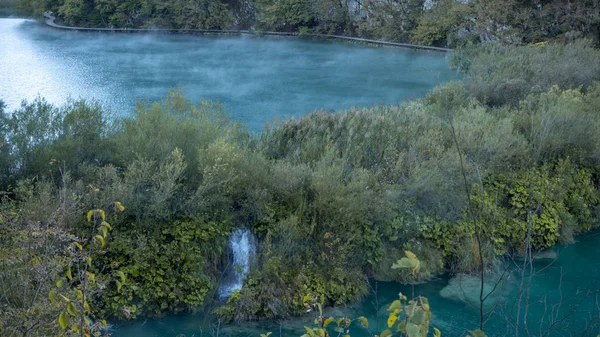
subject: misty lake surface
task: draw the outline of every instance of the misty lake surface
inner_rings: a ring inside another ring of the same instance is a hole
[[[284,38],[170,35],[150,35],[70,32],[51,29],[38,22],[20,19],[0,19],[0,99],[4,100],[10,110],[18,107],[22,99],[34,99],[38,94],[53,103],[62,104],[68,97],[95,99],[120,117],[130,114],[138,100],[159,100],[165,96],[170,88],[180,85],[187,97],[195,102],[203,98],[223,103],[227,112],[232,118],[244,122],[252,131],[260,131],[268,121],[301,116],[316,109],[343,110],[353,106],[366,106],[382,103],[395,103],[411,98],[422,97],[437,84],[458,78],[457,74],[449,69],[445,54],[437,52],[421,52],[392,48],[377,48],[352,44]]]

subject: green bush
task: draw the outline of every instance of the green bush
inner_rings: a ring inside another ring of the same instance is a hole
[[[451,64],[465,74],[465,84],[471,94],[481,102],[487,105],[494,106],[508,105],[517,106],[520,101],[530,94],[539,94],[547,91],[556,84],[561,90],[582,88],[585,92],[595,81],[600,80],[600,65],[597,61],[600,57],[600,51],[594,49],[591,42],[586,40],[579,40],[565,44],[547,44],[543,46],[524,46],[518,47],[495,44],[487,44],[471,46],[472,50],[454,52],[451,57]]]

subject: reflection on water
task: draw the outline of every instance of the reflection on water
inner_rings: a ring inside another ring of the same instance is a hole
[[[188,97],[195,101],[206,98],[224,103],[228,114],[237,120],[244,121],[251,130],[258,131],[263,128],[265,122],[294,115],[298,116],[319,108],[337,110],[386,102],[393,103],[409,98],[422,96],[436,84],[456,78],[456,74],[449,69],[444,54],[385,48],[375,48],[348,44],[278,38],[185,36],[177,35],[136,35],[68,32],[53,30],[37,22],[19,19],[0,19],[0,97],[11,109],[17,107],[21,99],[32,99],[39,94],[54,103],[62,103],[67,97],[97,99],[116,114],[125,115],[131,112],[137,100],[148,98],[154,100],[164,97],[170,88],[181,85]]]

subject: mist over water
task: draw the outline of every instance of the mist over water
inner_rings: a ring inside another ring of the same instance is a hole
[[[38,94],[55,104],[62,104],[68,97],[95,99],[120,117],[130,114],[138,100],[158,100],[164,97],[170,88],[180,85],[187,97],[194,101],[204,98],[223,103],[228,114],[235,120],[243,121],[252,131],[260,131],[266,122],[302,115],[316,109],[343,110],[353,106],[367,106],[380,103],[395,103],[407,99],[424,96],[435,85],[458,78],[457,74],[449,69],[444,54],[433,52],[420,52],[391,48],[378,48],[334,42],[262,37],[115,34],[70,32],[53,30],[38,22],[20,19],[0,19],[0,99],[4,100],[10,110],[18,107],[22,99],[34,99]]]

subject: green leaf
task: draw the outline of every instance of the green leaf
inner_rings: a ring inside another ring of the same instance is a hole
[[[388,337],[392,335],[393,334],[391,330],[385,329],[387,330],[382,331],[380,335],[378,336],[381,337]]]
[[[56,287],[59,288],[62,286],[63,282],[63,281],[61,278],[58,282],[57,280]]]
[[[439,329],[435,328],[434,329],[434,336],[437,337],[441,337],[441,331]]]
[[[68,318],[65,312],[61,312],[58,319],[59,324],[62,329],[66,329],[66,328],[68,324]]]
[[[125,274],[121,271],[117,271],[116,273],[119,278],[120,276],[121,282],[123,282],[124,283],[126,279]]]
[[[94,212],[95,211],[91,210],[87,212],[87,221],[90,222],[91,222],[92,218],[94,214]]]
[[[358,318],[359,322],[366,328],[368,328],[369,324],[368,319],[363,316],[362,316]]]
[[[426,318],[425,313],[421,308],[417,308],[411,318],[411,322],[415,324],[420,325],[424,323]]]
[[[408,337],[419,337],[420,335],[420,328],[419,326],[409,322],[406,326],[406,332]]]
[[[115,281],[117,286],[117,292],[120,293],[122,286],[122,285],[119,281]]]
[[[481,330],[472,330],[474,331],[469,330],[469,332],[472,336],[473,337],[487,337],[485,333]]]
[[[401,333],[406,334],[406,326],[407,322],[405,321],[403,321],[399,323],[397,327],[398,331],[403,332]]]
[[[53,302],[55,301],[55,290],[51,290],[48,295],[50,301]]]
[[[401,300],[395,300],[390,306],[387,310],[388,311],[392,312],[398,309],[402,309],[402,305],[400,301]]]
[[[312,337],[316,337],[316,335],[314,331],[308,327],[304,326],[306,327],[304,327],[308,335],[308,336]]]
[[[83,250],[83,248],[81,244],[77,242],[73,242],[73,243],[79,250]]]
[[[414,313],[417,306],[417,303],[414,301],[412,300],[408,303],[410,304],[406,306],[405,311],[406,309],[406,314],[410,317],[412,317]]]
[[[102,320],[101,323],[105,330],[109,329],[108,328],[108,326],[106,320]]]
[[[73,279],[71,272],[70,266],[69,266],[66,272],[66,276],[71,282]]]
[[[67,311],[70,315],[75,317],[78,314],[77,311],[74,306],[73,303],[69,303],[67,306]]]
[[[334,319],[333,317],[330,317],[328,318],[324,321],[323,326],[326,327],[331,323],[335,320]]]

